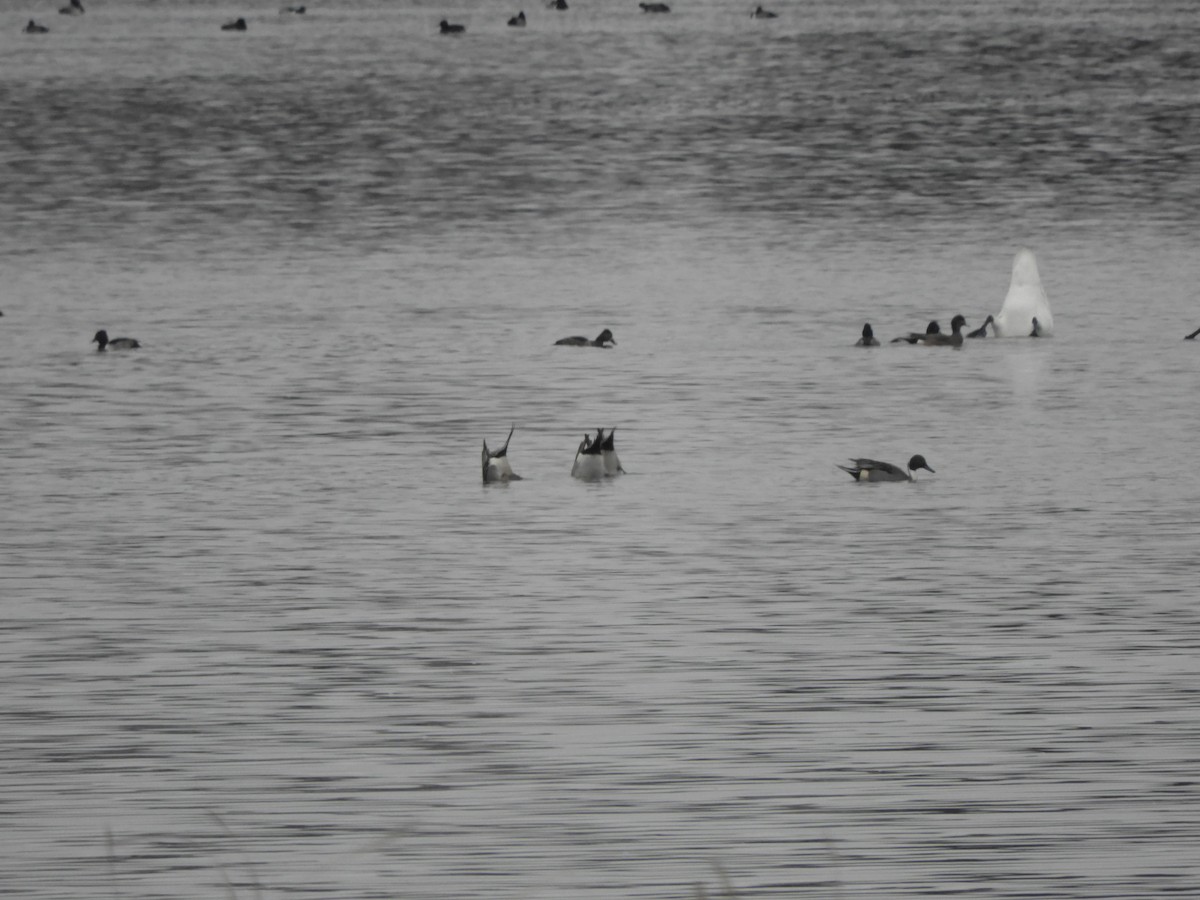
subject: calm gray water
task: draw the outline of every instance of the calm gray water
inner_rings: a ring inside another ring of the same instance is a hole
[[[777,20],[752,21],[749,3],[677,0],[670,16],[642,16],[633,2],[574,0],[566,13],[527,5],[528,29],[504,27],[520,6],[311,2],[307,16],[279,16],[274,6],[97,0],[83,17],[58,16],[52,3],[9,5],[0,42],[0,343],[0,894],[29,899],[235,897],[671,900],[728,894],[749,898],[1118,898],[1200,895],[1200,616],[1194,419],[1200,346],[1180,338],[1199,325],[1200,25],[1192,2],[776,2]],[[972,328],[1001,307],[1015,251],[1035,250],[1058,328],[1053,339],[972,342],[960,352],[900,346],[853,350],[864,320],[886,339],[962,311]],[[583,432],[615,425],[626,477],[589,486],[568,477]],[[938,472],[910,485],[856,485],[834,466],[855,455],[902,461],[921,451]],[[514,485],[479,484],[480,441],[501,442],[513,423]],[[620,345],[611,351],[554,347],[555,338],[611,327]],[[98,327],[142,340],[139,352],[97,354],[87,341]],[[435,34],[441,17],[468,25],[460,39]],[[246,15],[244,35],[217,26]],[[52,32],[19,33],[31,16]]]

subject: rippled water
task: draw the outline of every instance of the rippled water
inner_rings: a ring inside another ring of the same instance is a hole
[[[304,18],[209,4],[98,3],[80,18],[21,8],[0,37],[1,258],[0,450],[0,891],[11,897],[687,898],[735,887],[740,897],[1187,897],[1200,884],[1200,726],[1193,404],[1197,370],[1195,212],[1200,205],[1199,27],[1190,4],[781,3],[768,23],[714,0],[674,3],[669,17],[576,0],[563,14],[532,6],[524,32],[503,26],[516,7],[313,3]],[[973,327],[1002,303],[1015,250],[1036,250],[1058,330],[1052,340],[974,341],[961,352],[851,346],[868,319],[883,340],[961,311]],[[582,433],[614,424],[627,477],[588,486],[567,475]],[[834,465],[856,455],[905,460],[920,451],[938,471],[913,485],[855,485]],[[514,485],[479,485],[479,444],[501,442],[513,423]],[[556,337],[609,327],[620,344],[610,351],[553,347]],[[137,353],[95,353],[86,341],[98,327],[142,339]],[[468,24],[460,40],[435,35],[440,17]],[[45,36],[18,33],[30,14],[53,29]],[[247,14],[247,34],[218,30]]]

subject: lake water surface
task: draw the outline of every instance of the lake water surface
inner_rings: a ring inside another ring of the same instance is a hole
[[[718,0],[680,0],[659,17],[611,0],[573,0],[565,13],[531,6],[523,32],[504,25],[517,6],[313,2],[303,17],[221,3],[97,2],[81,17],[26,3],[7,11],[0,76],[0,310],[0,894],[27,899],[256,897],[653,900],[728,895],[789,898],[1111,898],[1200,896],[1200,621],[1195,437],[1200,279],[1200,25],[1191,3],[778,2],[774,21]],[[885,342],[961,311],[972,329],[1000,308],[1019,247],[1036,251],[1057,327],[1050,340],[978,340],[955,352]],[[582,434],[613,425],[626,475],[597,485],[568,477]],[[937,471],[914,484],[856,485],[834,465],[861,455],[902,463],[919,451]],[[500,444],[512,425],[512,485],[480,485],[479,446]],[[87,340],[99,328],[141,339],[140,351],[97,353]],[[613,350],[557,348],[554,339],[610,328]],[[852,348],[866,320],[886,344],[873,352]],[[439,18],[467,24],[461,39],[437,35]],[[246,34],[218,30],[243,14]],[[51,33],[19,33],[31,16]]]

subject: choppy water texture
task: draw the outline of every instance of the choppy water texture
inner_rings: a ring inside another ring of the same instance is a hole
[[[532,6],[523,32],[503,25],[519,7],[312,3],[303,18],[221,4],[95,2],[82,17],[27,3],[9,9],[0,42],[0,253],[5,281],[0,317],[0,892],[16,898],[683,898],[723,892],[721,870],[742,897],[1130,898],[1200,893],[1200,739],[1194,430],[1197,380],[1195,215],[1200,206],[1200,26],[1189,3],[776,3],[776,20],[751,20],[749,5],[679,0],[665,17],[606,0],[573,0],[565,13]],[[851,347],[866,320],[884,340],[962,312],[974,328],[1004,300],[1014,252],[1034,248],[1056,321],[1053,339],[971,342],[963,351]],[[615,425],[626,477],[588,486],[567,475],[583,432]],[[913,485],[855,485],[834,465],[856,455],[904,461],[920,451],[938,472]],[[513,424],[514,485],[480,485],[480,443],[500,442]],[[607,351],[552,346],[555,338],[611,327],[620,345]],[[86,342],[98,327],[143,341],[137,353],[95,353]],[[441,17],[468,25],[461,39],[436,35]],[[46,36],[19,33],[30,16],[52,27]],[[249,18],[246,34],[219,31],[235,15]]]

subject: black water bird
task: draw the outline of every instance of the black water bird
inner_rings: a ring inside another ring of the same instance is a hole
[[[590,340],[582,336],[571,336],[560,339],[555,342],[556,345],[573,346],[588,346],[605,348],[608,349],[610,344],[614,346],[617,344],[611,331],[606,328],[593,340]]]
[[[116,350],[136,349],[140,347],[140,343],[137,339],[126,337],[119,337],[110,339],[106,330],[100,329],[93,337],[92,342],[98,344],[98,352],[102,352],[110,348]]]
[[[868,323],[863,326],[861,338],[855,344],[856,347],[875,347],[880,346],[879,340],[874,337],[872,326]]]

